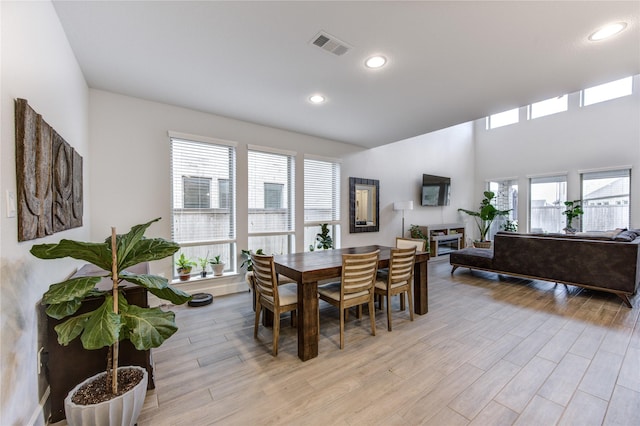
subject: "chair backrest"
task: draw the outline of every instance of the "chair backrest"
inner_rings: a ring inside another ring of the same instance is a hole
[[[356,254],[342,254],[342,280],[341,291],[343,297],[346,294],[356,293],[373,289],[376,278],[379,254],[379,250],[370,253]]]
[[[399,248],[391,249],[390,258],[389,274],[388,279],[389,284],[395,284],[407,281],[410,284],[414,269],[416,252],[416,246],[408,248]]]
[[[417,251],[425,251],[426,247],[426,240],[422,239],[404,238],[396,237],[396,248],[406,248],[415,247]]]
[[[274,303],[277,303],[278,297],[277,278],[274,261],[274,257],[270,255],[260,255],[252,253],[250,255],[253,266],[253,276],[256,292],[263,295],[274,299]]]

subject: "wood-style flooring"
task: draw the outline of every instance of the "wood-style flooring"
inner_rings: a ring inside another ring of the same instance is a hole
[[[408,311],[400,312],[397,297],[394,302],[393,332],[387,332],[385,311],[376,310],[377,336],[371,336],[367,308],[359,321],[352,313],[346,326],[344,351],[339,349],[339,325],[337,309],[321,302],[319,357],[303,363],[297,357],[296,330],[290,326],[289,315],[283,315],[278,357],[271,356],[271,330],[260,326],[259,339],[254,341],[251,294],[245,293],[215,298],[213,304],[203,307],[174,306],[180,331],[154,352],[156,389],[148,393],[138,425],[257,425],[268,424],[319,425],[564,425],[640,425],[640,295],[634,298],[635,309],[629,309],[614,295],[540,281],[501,277],[496,274],[459,269],[452,277],[447,262],[429,263],[429,313],[410,322]]]

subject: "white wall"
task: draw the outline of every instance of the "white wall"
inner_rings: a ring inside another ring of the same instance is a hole
[[[526,107],[520,108],[520,123],[489,130],[485,130],[485,120],[476,120],[475,125],[476,155],[476,193],[481,194],[486,181],[517,177],[519,188],[519,206],[518,217],[527,218],[529,191],[528,176],[567,172],[568,188],[567,199],[580,199],[580,171],[625,166],[632,166],[631,199],[631,228],[640,228],[640,76],[634,76],[634,95],[579,108],[579,91],[569,95],[569,107],[567,111],[531,120],[526,120]],[[525,222],[521,219],[518,230],[525,232]],[[480,201],[478,196],[476,204]]]
[[[374,244],[395,245],[395,238],[401,234],[402,222],[402,212],[393,210],[393,202],[413,200],[414,209],[405,213],[405,233],[407,237],[410,225],[415,224],[420,226],[459,222],[464,222],[464,218],[458,213],[457,208],[465,206],[474,201],[474,160],[473,127],[472,123],[466,123],[344,157],[342,173],[342,246],[350,246]],[[380,180],[380,232],[374,232],[350,234],[348,225],[349,213],[349,194],[348,177]],[[422,207],[421,205],[422,174],[428,174],[451,177],[451,192],[450,205],[441,207]]]
[[[0,156],[1,178],[0,193],[2,202],[0,212],[0,322],[1,342],[0,425],[44,424],[38,405],[45,388],[44,379],[37,376],[38,321],[36,307],[40,298],[49,285],[64,278],[74,270],[75,262],[38,260],[27,252],[33,244],[56,242],[62,238],[87,240],[89,233],[90,204],[87,195],[90,191],[90,185],[86,178],[88,157],[88,89],[51,2],[15,2],[1,1],[0,5],[1,33],[0,103],[1,129]],[[84,197],[84,226],[45,238],[21,243],[17,242],[17,217],[6,218],[6,191],[16,191],[14,102],[15,98],[23,98],[85,159]]]
[[[246,219],[248,212],[246,192],[241,189],[247,187],[247,145],[258,145],[296,152],[296,211],[303,212],[303,166],[304,154],[338,158],[361,150],[355,146],[182,108],[120,95],[98,90],[90,90],[90,118],[91,162],[89,166],[92,189],[92,237],[96,240],[107,235],[111,225],[123,231],[127,230],[133,225],[160,216],[164,219],[151,227],[147,234],[167,238],[171,237],[171,210],[170,151],[168,131],[184,133],[205,137],[237,142],[237,203],[238,227],[237,231],[238,251],[247,247],[247,223]],[[171,276],[172,266],[169,258],[151,265],[153,272]],[[303,235],[303,215],[297,215],[296,234]],[[296,250],[303,251],[303,245],[301,240]]]

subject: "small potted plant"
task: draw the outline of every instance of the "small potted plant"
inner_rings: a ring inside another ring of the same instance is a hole
[[[565,201],[564,203],[566,210],[562,214],[566,216],[566,226],[563,230],[568,234],[575,234],[578,230],[572,226],[573,220],[580,217],[584,212],[581,206],[581,200],[574,200],[572,201]]]
[[[208,253],[204,258],[200,258],[198,259],[199,265],[201,269],[201,276],[202,278],[206,278],[207,274],[207,270],[206,270],[210,260],[209,261]]]
[[[159,218],[133,227],[127,234],[118,235],[113,227],[110,236],[101,243],[83,242],[62,239],[59,243],[34,245],[29,252],[41,259],[57,259],[69,257],[88,262],[98,267],[101,273],[95,275],[74,277],[51,285],[41,300],[47,305],[46,314],[55,319],[67,319],[55,327],[59,344],[65,346],[79,337],[84,348],[88,350],[109,347],[106,371],[89,378],[70,391],[65,401],[65,412],[68,425],[96,424],[101,425],[114,425],[135,424],[145,398],[148,377],[146,369],[135,366],[118,366],[120,341],[129,340],[139,351],[158,347],[177,330],[174,313],[157,308],[147,308],[127,303],[127,294],[119,285],[122,280],[144,287],[151,293],[176,305],[185,303],[191,299],[190,295],[169,285],[167,279],[156,275],[131,273],[126,270],[140,263],[161,259],[173,255],[179,248],[179,244],[159,238],[144,238],[144,231]],[[102,305],[93,311],[76,314],[87,298],[104,297]],[[100,290],[95,286],[105,277],[109,277],[113,285],[107,290]]]
[[[495,192],[490,191],[483,192],[484,198],[481,202],[479,209],[474,211],[460,208],[457,210],[474,217],[480,234],[480,241],[474,241],[474,246],[480,248],[491,248],[491,242],[487,240],[487,235],[493,221],[499,216],[503,216],[508,215],[511,210],[498,210],[491,202],[495,196]]]
[[[508,218],[502,226],[502,229],[507,232],[517,232],[517,227],[518,225],[516,220],[510,220]]]
[[[179,277],[181,281],[186,281],[190,279],[192,268],[197,264],[189,258],[182,252],[179,257],[176,261],[177,270]]]
[[[214,274],[214,276],[222,276],[224,271],[225,263],[221,261],[220,256],[221,255],[216,255],[210,262],[212,266]]]
[[[325,250],[333,248],[333,241],[329,231],[328,224],[321,224],[321,232],[316,234],[316,248]],[[313,251],[313,245],[310,246],[311,251]]]

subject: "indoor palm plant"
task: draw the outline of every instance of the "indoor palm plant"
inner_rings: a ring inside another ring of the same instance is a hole
[[[491,202],[495,196],[495,193],[491,191],[483,191],[484,198],[481,202],[479,209],[474,211],[460,208],[457,210],[474,217],[476,223],[480,234],[480,244],[474,243],[477,247],[490,247],[490,243],[487,239],[487,235],[493,221],[498,217],[508,215],[511,210],[498,210]]]
[[[79,336],[83,346],[87,350],[109,347],[106,372],[91,378],[71,391],[65,402],[68,423],[73,425],[86,423],[103,424],[115,423],[120,424],[135,424],[135,419],[124,422],[113,418],[118,411],[137,417],[143,403],[123,402],[119,399],[125,391],[119,385],[119,380],[137,367],[118,367],[119,341],[128,340],[139,350],[148,350],[159,346],[177,331],[174,313],[157,308],[147,308],[128,304],[125,293],[119,288],[119,283],[123,280],[143,287],[156,296],[176,304],[182,304],[191,299],[190,295],[169,285],[166,278],[154,275],[129,273],[126,269],[143,262],[153,261],[173,255],[179,248],[178,244],[159,238],[145,239],[144,232],[157,218],[147,223],[134,226],[127,234],[117,235],[114,227],[110,236],[103,243],[82,242],[62,239],[59,243],[34,245],[29,252],[42,259],[72,258],[89,262],[104,271],[94,276],[73,277],[67,280],[51,285],[43,297],[47,315],[56,319],[70,318],[55,327],[59,344],[66,346]],[[76,315],[84,300],[92,297],[104,297],[104,301],[96,310]],[[146,370],[140,368],[139,379],[144,385],[138,384],[135,389],[141,389],[142,402],[146,393]],[[112,287],[107,291],[99,291],[95,285],[107,276],[112,282]],[[77,414],[77,410],[66,402],[74,397],[73,407],[85,405],[92,413]],[[76,391],[90,398],[87,404],[75,399]],[[121,403],[120,410],[112,408],[104,409],[105,405]],[[98,387],[91,384],[104,381],[106,386]],[[107,419],[98,417],[100,412],[107,415]],[[131,404],[137,408],[131,410],[126,407]]]

